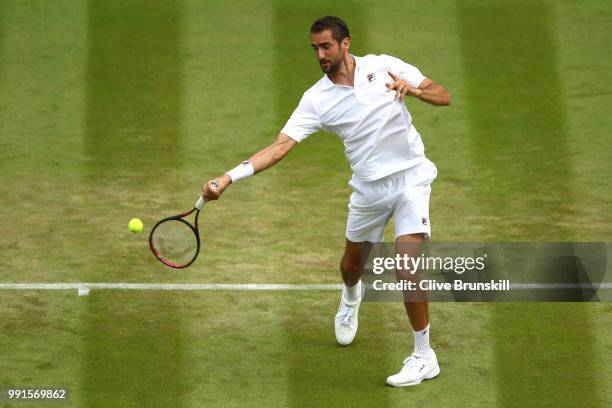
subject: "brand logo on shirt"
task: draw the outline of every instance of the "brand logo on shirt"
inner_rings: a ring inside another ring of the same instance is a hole
[[[427,226],[427,218],[424,218],[423,216],[422,220],[422,224],[425,226]]]
[[[376,80],[374,73],[369,73],[367,76],[367,78],[370,83]]]

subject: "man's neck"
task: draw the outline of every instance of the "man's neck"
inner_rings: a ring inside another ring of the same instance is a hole
[[[328,77],[334,84],[341,85],[349,86],[354,87],[354,77],[356,65],[355,58],[351,54],[347,54],[340,69],[335,73],[331,75],[328,75]]]

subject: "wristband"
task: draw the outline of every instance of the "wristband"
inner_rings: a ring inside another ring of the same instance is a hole
[[[242,179],[249,177],[254,175],[254,168],[249,161],[244,161],[233,169],[225,173],[225,174],[229,175],[233,183],[235,183]]]

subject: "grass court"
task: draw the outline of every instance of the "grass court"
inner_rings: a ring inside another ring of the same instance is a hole
[[[400,57],[446,87],[454,97],[450,108],[435,108],[410,98],[407,103],[428,152],[440,172],[432,190],[431,213],[434,240],[441,242],[612,241],[612,165],[610,160],[612,3],[603,1],[398,1],[289,1],[105,0],[0,0],[0,220],[0,283],[107,282],[154,283],[339,283],[350,174],[339,139],[320,132],[301,144],[277,167],[230,188],[219,202],[211,203],[201,214],[202,254],[193,266],[183,271],[168,270],[150,255],[146,238],[155,221],[193,205],[203,182],[231,168],[273,140],[307,88],[322,75],[309,46],[308,30],[313,20],[325,14],[342,16],[351,28],[352,54],[384,53]],[[612,407],[612,307],[609,303],[431,304],[432,342],[443,370],[438,379],[405,389],[388,388],[384,381],[413,349],[409,328],[401,303],[367,303],[361,308],[359,333],[354,344],[343,349],[334,342],[333,325],[339,294],[333,291],[271,292],[96,291],[79,298],[74,291],[1,291],[0,296],[0,388],[63,386],[71,389],[70,407],[180,407],[283,406]],[[140,216],[146,227],[142,235],[128,233],[127,221]]]

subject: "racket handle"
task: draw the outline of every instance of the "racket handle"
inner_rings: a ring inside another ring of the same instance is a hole
[[[205,203],[205,201],[203,197],[201,195],[198,199],[198,200],[195,205],[195,208],[199,211],[201,210]],[[216,180],[214,180],[210,182],[211,186],[216,189],[218,186],[218,184]]]
[[[201,210],[205,203],[204,197],[200,196],[195,205],[195,208],[199,211]]]

